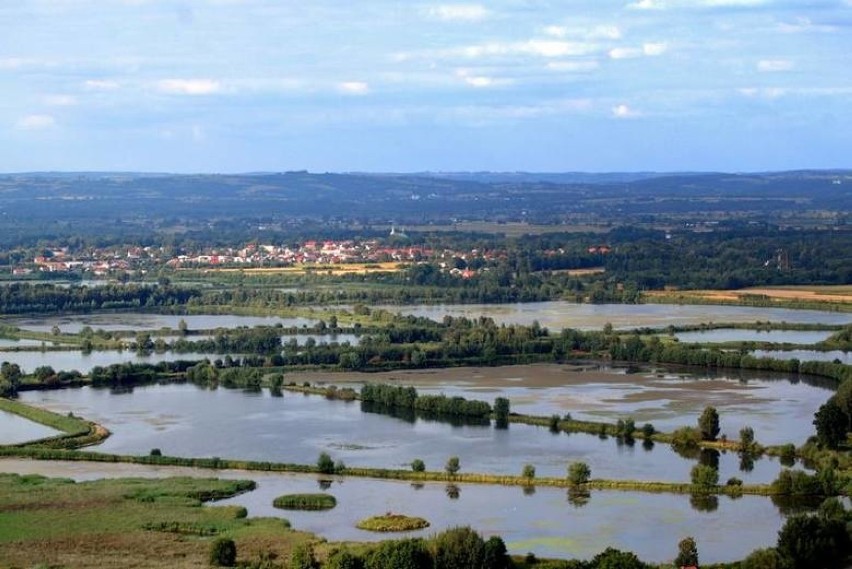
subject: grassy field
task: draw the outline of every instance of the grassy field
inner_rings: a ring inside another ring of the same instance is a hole
[[[208,568],[207,557],[210,541],[217,535],[229,536],[236,541],[239,561],[255,560],[264,552],[269,552],[281,559],[288,559],[293,545],[313,539],[312,535],[293,531],[281,519],[245,519],[245,511],[239,507],[202,507],[202,499],[227,497],[253,488],[253,483],[207,479],[173,478],[156,480],[140,479],[120,479],[78,483],[62,479],[0,474],[0,567],[30,567],[39,566],[89,568]]]
[[[817,307],[829,305],[840,308],[849,308],[852,304],[852,285],[839,285],[837,286],[792,286],[751,288],[732,290],[655,291],[648,291],[643,294],[650,300],[661,302],[734,303],[747,303],[756,299],[765,299],[772,303],[780,306],[793,304],[810,305]]]

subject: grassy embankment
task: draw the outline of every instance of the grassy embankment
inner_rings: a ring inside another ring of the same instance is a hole
[[[845,312],[852,312],[852,285],[839,285],[837,286],[798,286],[754,288],[734,290],[648,291],[642,293],[642,300],[649,303],[672,304],[693,304],[763,306]]]
[[[59,435],[28,442],[16,446],[21,447],[25,446],[60,449],[72,449],[97,444],[110,435],[107,429],[97,424],[72,415],[63,415],[8,399],[0,398],[0,410],[15,414],[29,420],[55,429],[64,433]]]
[[[253,489],[254,482],[191,478],[147,479],[118,479],[76,483],[69,480],[7,474],[0,474],[0,565],[12,567],[81,567],[116,568],[137,567],[183,569],[208,568],[207,555],[213,536],[224,535],[237,540],[239,561],[255,560],[265,551],[286,559],[294,546],[315,539],[312,535],[290,530],[287,522],[280,519],[245,519],[246,510],[239,506],[201,507],[202,502],[225,498]]]
[[[333,509],[337,503],[336,498],[329,494],[316,493],[312,494],[291,494],[276,497],[273,501],[273,507],[288,510],[324,510]]]

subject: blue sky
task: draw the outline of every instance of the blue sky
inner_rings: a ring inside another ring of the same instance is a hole
[[[464,3],[375,0],[2,0],[0,14],[0,171],[57,170],[123,170],[184,172],[311,171],[421,171],[425,170],[562,171],[710,170],[739,171],[852,166],[852,0],[506,0]]]

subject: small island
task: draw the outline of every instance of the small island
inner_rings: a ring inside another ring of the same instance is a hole
[[[292,494],[276,497],[273,502],[273,507],[288,510],[328,510],[334,508],[337,504],[336,499],[333,495],[320,493],[315,493],[311,494]]]
[[[430,525],[428,521],[419,517],[412,517],[388,512],[384,515],[370,517],[362,520],[355,525],[359,529],[377,532],[398,532],[411,531],[428,527]]]

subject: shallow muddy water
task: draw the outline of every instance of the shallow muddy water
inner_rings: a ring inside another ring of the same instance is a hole
[[[608,322],[618,329],[688,325],[704,323],[734,323],[763,321],[801,323],[846,324],[852,322],[852,314],[836,312],[774,308],[731,306],[649,304],[630,305],[618,304],[579,304],[563,301],[550,301],[518,304],[508,304],[392,306],[381,306],[389,311],[441,320],[446,315],[476,318],[482,316],[491,317],[498,323],[530,325],[537,320],[542,326],[554,330],[570,328],[599,330]]]

